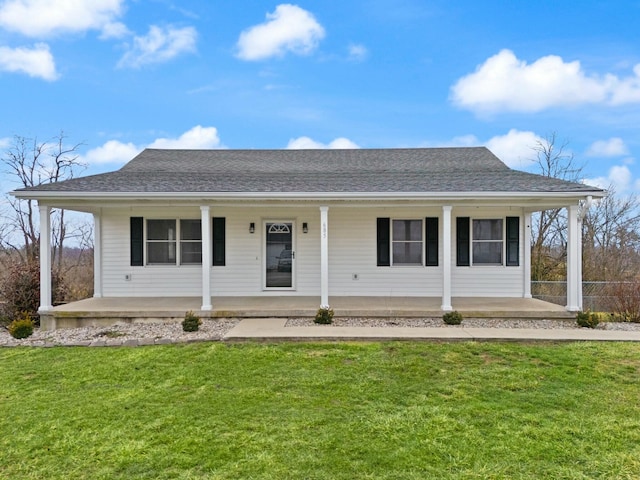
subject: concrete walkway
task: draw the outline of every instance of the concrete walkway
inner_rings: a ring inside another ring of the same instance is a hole
[[[487,341],[493,340],[514,341],[640,341],[640,331],[624,331],[589,329],[535,329],[513,328],[467,328],[463,326],[455,327],[424,328],[408,327],[343,327],[314,325],[310,327],[286,327],[287,318],[249,318],[243,320],[222,338],[226,341],[276,341],[280,340],[297,341],[321,341],[354,340],[369,341],[392,340]]]

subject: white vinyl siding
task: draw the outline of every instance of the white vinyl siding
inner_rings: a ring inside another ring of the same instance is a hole
[[[320,297],[320,212],[318,206],[302,207],[264,207],[212,206],[210,216],[226,218],[226,265],[211,267],[212,296],[219,296],[249,296],[292,295]],[[396,219],[422,219],[426,217],[442,217],[442,207],[362,207],[330,206],[328,214],[329,264],[329,296],[440,296],[442,292],[442,243],[438,251],[439,267],[425,267],[420,265],[397,268],[381,268],[376,266],[376,224],[378,216]],[[130,267],[130,217],[188,219],[200,218],[199,205],[187,208],[141,208],[103,209],[103,295],[115,297],[136,296],[200,296],[202,290],[201,265],[150,265],[142,267]],[[289,291],[264,291],[263,222],[274,219],[294,221],[295,226],[295,259],[296,289]],[[523,289],[523,267],[479,266],[472,268],[456,267],[454,254],[452,260],[452,296],[521,296]],[[520,215],[516,211],[505,209],[458,209],[454,207],[453,215],[492,218]],[[455,252],[455,221],[451,235],[453,252]],[[520,234],[520,266],[524,250]],[[308,233],[304,234],[301,227],[303,223],[308,223]],[[249,232],[250,223],[255,223],[255,234]]]

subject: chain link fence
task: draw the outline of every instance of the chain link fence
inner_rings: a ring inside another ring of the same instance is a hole
[[[611,308],[611,297],[607,294],[617,282],[591,281],[586,281],[582,283],[583,293],[583,309],[594,311],[609,311]],[[540,299],[552,303],[562,305],[566,305],[567,291],[566,281],[531,281],[531,289],[533,298]]]

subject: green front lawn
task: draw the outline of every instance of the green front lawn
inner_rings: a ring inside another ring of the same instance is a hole
[[[127,348],[8,348],[0,349],[0,479],[160,479],[165,478],[286,479],[442,479],[465,478],[640,479],[640,344],[608,343],[538,344],[470,343],[389,343],[251,344],[214,343]]]

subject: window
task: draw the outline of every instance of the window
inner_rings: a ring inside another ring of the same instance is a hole
[[[503,265],[503,219],[474,219],[472,225],[472,260],[474,265]]]
[[[202,260],[201,220],[183,220],[177,221],[173,219],[148,219],[146,241],[148,265],[159,265],[176,264],[179,257],[180,264],[201,264]],[[179,225],[179,236],[177,229]]]
[[[181,220],[169,219],[145,219],[141,217],[130,217],[130,266],[159,265],[174,265],[178,264],[185,265],[202,265],[202,235],[200,219],[185,219]],[[225,266],[225,217],[213,217],[212,248],[213,266]]]
[[[202,264],[202,237],[201,220],[180,220],[180,264]]]
[[[147,264],[176,264],[176,220],[147,220]]]
[[[476,219],[472,220],[468,217],[456,217],[456,266],[483,265],[503,265],[509,267],[520,266],[520,217],[507,217],[503,219]]]
[[[426,217],[423,224],[423,219],[410,220],[394,219],[379,217],[376,223],[376,244],[377,266],[387,267],[392,265],[403,265],[437,267],[439,260],[439,217]]]
[[[422,265],[423,244],[422,235],[423,230],[422,225],[422,220],[392,220],[392,253],[393,265]]]

